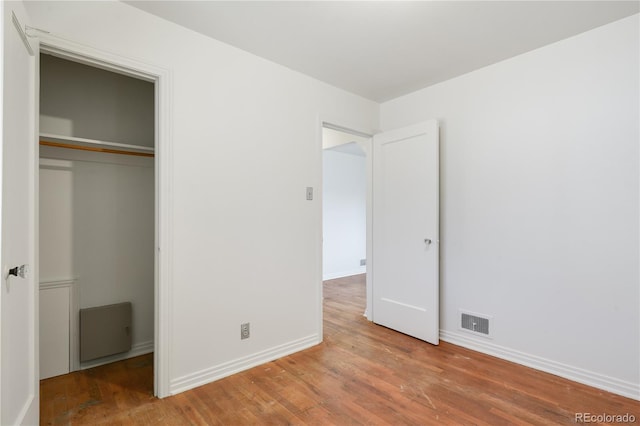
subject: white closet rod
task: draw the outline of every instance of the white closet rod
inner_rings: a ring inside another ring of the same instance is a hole
[[[40,139],[49,142],[55,142],[65,144],[73,143],[86,144],[93,146],[100,146],[111,147],[120,149],[141,151],[153,153],[155,148],[136,145],[124,144],[112,142],[104,141],[75,137],[58,135],[45,133],[40,133]]]
[[[154,157],[154,149],[147,147],[94,140],[74,137],[70,137],[48,134],[40,134],[40,145],[69,149],[125,155],[148,157]],[[113,149],[115,148],[125,148],[123,149]]]

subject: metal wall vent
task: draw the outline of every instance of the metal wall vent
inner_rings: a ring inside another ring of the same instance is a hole
[[[468,330],[477,333],[483,334],[487,336],[491,335],[490,334],[489,323],[489,318],[482,317],[474,315],[467,313],[461,312],[461,329]]]

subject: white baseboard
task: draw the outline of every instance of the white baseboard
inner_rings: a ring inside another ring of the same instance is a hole
[[[462,333],[440,330],[440,339],[446,342],[523,365],[571,380],[636,400],[640,400],[640,384],[625,381],[558,362],[497,345],[484,339]]]
[[[323,281],[328,280],[346,277],[356,275],[362,274],[366,273],[366,266],[363,266],[356,269],[351,270],[332,273],[323,274]]]
[[[131,358],[150,353],[154,352],[154,341],[146,341],[148,342],[143,342],[132,345],[132,349],[130,351],[126,352],[81,363],[80,370],[83,370],[114,362],[120,361]]]
[[[315,334],[300,339],[231,361],[171,380],[170,387],[170,394],[174,395],[185,391],[217,380],[231,375],[274,360],[308,348],[319,344],[322,340],[319,335]]]

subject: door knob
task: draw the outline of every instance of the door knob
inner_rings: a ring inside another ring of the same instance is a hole
[[[16,267],[8,269],[7,274],[7,278],[10,276],[14,276],[23,278],[27,278],[29,273],[29,269],[28,265],[24,265],[16,266]]]
[[[432,242],[432,240],[428,238],[426,238],[425,237],[424,242],[428,247]]]

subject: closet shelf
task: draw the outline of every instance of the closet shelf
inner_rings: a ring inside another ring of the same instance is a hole
[[[154,157],[154,148],[135,145],[126,144],[82,138],[42,133],[40,135],[40,145],[72,149],[118,154],[139,156]]]

